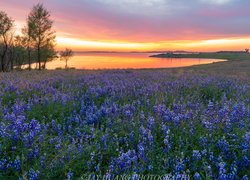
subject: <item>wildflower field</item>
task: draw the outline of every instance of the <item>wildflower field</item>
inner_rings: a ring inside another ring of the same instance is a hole
[[[250,78],[221,76],[162,70],[120,70],[98,71],[72,71],[17,72],[0,74],[0,179],[77,179],[85,174],[105,175],[111,179],[118,175],[157,175],[172,174],[174,180],[186,175],[191,179],[250,179]]]

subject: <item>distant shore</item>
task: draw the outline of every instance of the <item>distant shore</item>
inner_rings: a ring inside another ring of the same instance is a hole
[[[234,60],[250,60],[250,53],[242,51],[222,51],[218,52],[210,52],[192,53],[163,53],[150,56],[150,57],[161,58],[198,58],[213,59],[217,59]]]

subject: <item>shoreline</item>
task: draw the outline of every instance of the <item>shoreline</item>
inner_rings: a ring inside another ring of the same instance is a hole
[[[168,53],[164,53],[152,55],[149,57],[158,58],[195,58],[212,59],[222,59],[230,61],[233,60],[250,60],[250,53],[244,52],[226,52],[222,51],[224,52],[210,52],[194,53],[182,54]]]
[[[194,72],[198,74],[213,74],[231,76],[238,76],[236,75],[250,77],[250,60],[238,60],[232,61],[228,60],[228,61],[217,62],[208,64],[196,65],[188,66],[184,67],[158,68],[143,68],[137,69],[133,68],[121,69],[45,69],[43,70],[33,69],[30,71],[24,69],[22,70],[14,70],[14,73],[31,72],[42,72],[40,73],[49,72],[73,72],[71,71],[87,73],[106,72],[118,71],[123,72],[121,71],[128,72],[132,72],[149,71],[149,72],[153,71],[157,72],[158,71],[169,71],[174,73],[185,72],[189,73]],[[11,72],[4,72],[7,73],[13,73]]]

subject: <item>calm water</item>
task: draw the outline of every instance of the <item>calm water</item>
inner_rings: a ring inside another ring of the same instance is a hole
[[[166,58],[154,58],[148,57],[153,54],[145,53],[76,53],[75,56],[70,59],[68,63],[68,67],[72,67],[78,69],[121,69],[132,68],[136,69],[143,68],[163,68],[182,67],[194,65],[207,64],[215,62],[223,61],[225,60],[211,59],[198,59],[184,58],[180,59]],[[58,59],[47,64],[47,69],[64,68],[66,63]]]

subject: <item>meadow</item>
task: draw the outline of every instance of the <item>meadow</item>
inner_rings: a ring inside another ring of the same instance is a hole
[[[212,70],[216,71],[212,64],[204,66],[178,69],[138,70],[114,70],[92,71],[62,70],[1,73],[0,81],[0,179],[77,179],[87,174],[106,175],[107,180],[123,174],[130,175],[135,179],[139,175],[162,175],[171,174],[173,179],[180,179],[185,175],[191,179],[248,179],[250,175],[250,83],[247,69],[238,74],[227,74],[230,70],[215,74]]]

